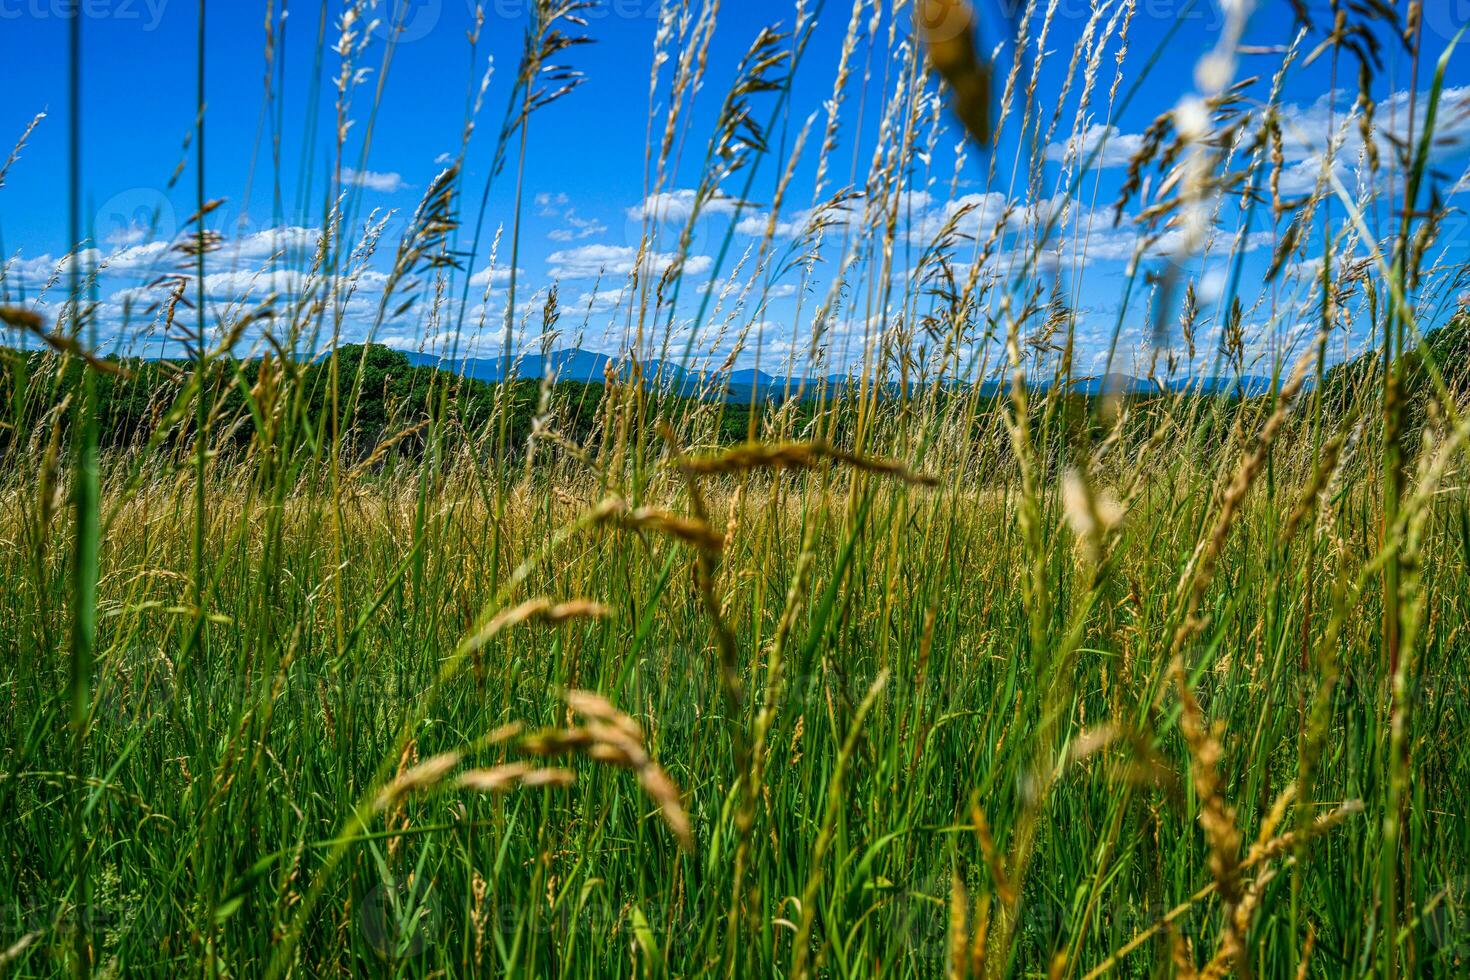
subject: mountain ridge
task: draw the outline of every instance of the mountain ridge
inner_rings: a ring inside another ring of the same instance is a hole
[[[1189,376],[1158,383],[1116,371],[1107,375],[1076,378],[1069,383],[1072,390],[1085,395],[1118,394],[1141,395],[1164,393],[1237,394],[1252,397],[1270,393],[1273,379],[1259,375],[1213,375]],[[517,380],[543,380],[549,364],[558,381],[602,382],[610,369],[618,373],[628,369],[627,359],[577,347],[559,349],[548,354],[528,353],[511,358]],[[722,382],[727,397],[762,395],[771,397],[825,383],[830,386],[844,384],[853,376],[845,372],[812,377],[774,375],[756,368],[742,368],[730,372]],[[451,371],[457,375],[492,383],[503,379],[505,363],[504,357],[462,357],[451,359],[415,351],[401,351],[413,365]],[[643,376],[686,395],[714,386],[709,374],[689,370],[666,361],[654,360],[642,363]],[[978,383],[982,394],[996,394],[1009,387],[1009,379],[989,378]],[[1048,382],[1034,385],[1035,390],[1048,390],[1052,385]]]

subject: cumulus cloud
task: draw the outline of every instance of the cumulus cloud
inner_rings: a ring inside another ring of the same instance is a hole
[[[583,292],[570,304],[570,308],[597,314],[610,312],[621,307],[627,297],[628,286],[614,288],[602,287],[595,291],[589,290]]]
[[[1118,127],[1101,124],[1092,124],[1066,141],[1054,143],[1047,147],[1045,155],[1047,160],[1055,162],[1072,161],[1079,164],[1095,151],[1099,153],[1090,165],[1104,168],[1126,166],[1135,154],[1143,147],[1143,134],[1126,134],[1121,132]]]
[[[32,287],[67,276],[78,262],[84,275],[96,271],[99,276],[148,277],[168,270],[186,259],[169,241],[151,240],[122,245],[106,252],[92,246],[61,257],[44,254],[33,258],[15,257],[5,265],[5,277]],[[317,229],[292,226],[266,229],[223,242],[220,248],[208,256],[207,266],[219,274],[242,272],[250,275],[268,260],[278,256],[293,257],[314,252],[319,234]]]
[[[794,213],[791,218],[784,220],[777,219],[774,229],[774,235],[778,238],[792,238],[803,234],[812,224],[814,213],[810,210],[804,210]],[[771,225],[771,217],[769,213],[756,213],[742,218],[736,225],[736,230],[739,234],[754,237],[763,236]]]
[[[694,213],[697,201],[697,191],[693,189],[678,189],[650,195],[638,204],[627,209],[627,215],[630,220],[640,221],[646,219],[653,219],[660,222],[676,222],[687,221]],[[733,214],[739,203],[737,199],[717,193],[704,201],[699,208],[700,214],[707,216]]]
[[[105,243],[114,246],[125,246],[138,244],[146,241],[150,238],[152,231],[148,223],[134,218],[129,219],[110,230],[104,237]]]
[[[814,209],[800,209],[776,220],[773,234],[778,238],[792,238],[809,234],[820,226],[828,235],[858,228],[865,221],[883,223],[891,209],[896,216],[899,236],[915,246],[929,245],[951,220],[956,220],[956,230],[973,238],[985,238],[1006,209],[1006,198],[1002,193],[970,194],[947,200],[938,198],[924,189],[900,192],[896,202],[890,199],[883,202],[876,218],[868,212],[862,200],[846,199],[832,202]],[[738,233],[754,237],[763,236],[770,225],[771,215],[762,212],[746,216],[735,226]],[[1018,207],[1013,210],[1013,221],[1018,221],[1033,211]]]
[[[1320,155],[1338,134],[1347,140],[1346,153],[1355,159],[1362,145],[1352,99],[1341,95],[1335,103],[1330,92],[1309,105],[1286,106],[1282,113],[1284,150],[1289,160],[1299,160]],[[1398,90],[1376,104],[1374,112],[1375,134],[1381,151],[1387,159],[1394,142],[1407,140],[1411,122],[1414,133],[1423,133],[1430,100],[1427,92],[1421,92],[1415,97],[1409,90]],[[1470,85],[1443,89],[1437,115],[1432,155],[1442,158],[1470,146]]]
[[[218,254],[244,261],[261,260],[278,255],[311,254],[316,248],[322,231],[314,227],[292,226],[280,226],[261,230],[226,242]]]
[[[1282,150],[1287,166],[1283,176],[1282,193],[1301,194],[1313,190],[1329,145],[1334,145],[1334,156],[1344,164],[1339,176],[1363,155],[1363,142],[1359,125],[1360,111],[1355,104],[1355,95],[1326,93],[1309,103],[1281,105]],[[1374,112],[1374,139],[1383,158],[1390,159],[1396,143],[1404,143],[1410,132],[1423,133],[1430,101],[1427,91],[1415,94],[1402,88],[1377,101]],[[1117,127],[1095,124],[1068,140],[1050,145],[1045,153],[1048,160],[1059,161],[1075,153],[1084,154],[1101,145],[1103,150],[1094,167],[1124,166],[1143,145],[1142,133],[1122,133]],[[1470,86],[1452,86],[1442,90],[1431,156],[1440,160],[1470,149]]]
[[[135,271],[157,269],[163,265],[171,249],[169,243],[161,241],[152,241],[147,243],[134,244],[121,248],[110,255],[107,260],[107,268],[113,271]]]
[[[76,266],[84,274],[135,280],[150,279],[187,261],[192,270],[192,261],[175,250],[174,243],[161,239],[123,244],[106,252],[92,246],[61,257],[44,254],[33,258],[15,257],[4,266],[4,279],[36,289],[52,281],[62,281]],[[318,232],[314,229],[285,227],[264,230],[234,239],[226,239],[217,251],[210,253],[207,262],[211,272],[206,281],[207,286],[212,282],[219,286],[221,295],[256,272],[270,258],[307,247],[314,248]]]
[[[917,245],[929,245],[952,223],[955,231],[976,240],[984,240],[1007,211],[1007,197],[999,192],[969,194],[915,211],[899,212],[901,216],[907,214],[906,226],[910,243]],[[1015,226],[1029,218],[1034,221],[1042,217],[1044,210],[1059,202],[1048,201],[1028,209],[1018,205],[1011,208],[1010,225]]]
[[[398,172],[358,171],[352,168],[345,168],[343,172],[343,180],[347,183],[381,193],[395,193],[409,186]]]
[[[296,295],[306,287],[307,277],[297,271],[279,270],[232,270],[206,274],[204,281],[207,295],[213,299],[226,302],[244,301],[251,298],[262,299],[271,294],[286,296]]]
[[[627,276],[633,272],[638,260],[637,250],[631,247],[602,244],[590,244],[554,252],[546,258],[553,277],[559,279],[586,279],[601,276]],[[687,258],[683,266],[684,273],[693,276],[703,275],[712,268],[713,262],[709,256],[694,255]],[[651,253],[645,257],[645,264],[653,274],[662,275],[677,257],[668,253]]]
[[[585,218],[579,215],[565,192],[541,192],[534,198],[538,216],[555,220],[561,225],[546,233],[549,239],[556,242],[565,243],[591,238],[607,232],[607,225],[594,218]]]
[[[773,233],[775,238],[794,238],[804,235],[818,227],[830,230],[852,227],[858,224],[862,215],[862,203],[857,201],[843,201],[812,209],[800,209],[783,218],[777,217]],[[745,215],[736,225],[737,233],[753,237],[764,236],[771,224],[771,215],[765,211]]]
[[[508,283],[511,277],[511,272],[509,268],[488,266],[470,276],[470,287],[483,289],[487,286],[502,286]],[[526,274],[524,269],[517,268],[517,279],[523,279]]]
[[[607,226],[598,220],[580,217],[570,210],[563,216],[565,227],[554,229],[548,233],[548,238],[557,242],[570,242],[600,235],[607,231]]]
[[[1369,177],[1363,165],[1366,155],[1360,125],[1361,112],[1348,98],[1335,103],[1329,93],[1308,105],[1287,106],[1282,110],[1284,163],[1280,183],[1282,195],[1299,196],[1313,192],[1322,176],[1330,146],[1335,176],[1348,188]],[[1399,90],[1375,105],[1373,141],[1383,161],[1392,160],[1396,145],[1407,141],[1412,120],[1413,132],[1421,135],[1426,124],[1429,100],[1426,92],[1413,99],[1407,90]],[[1448,87],[1442,93],[1430,155],[1432,163],[1463,155],[1470,146],[1470,86]],[[1463,177],[1448,188],[1450,195],[1470,190],[1470,185]]]
[[[84,275],[97,268],[105,256],[96,248],[85,248],[58,258],[47,253],[28,259],[21,255],[14,255],[0,267],[0,281],[35,289],[68,276],[75,270]]]

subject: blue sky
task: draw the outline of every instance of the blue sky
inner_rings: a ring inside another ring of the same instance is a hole
[[[651,65],[660,0],[603,0],[583,31],[594,40],[557,57],[586,75],[586,84],[533,117],[528,134],[518,281],[521,299],[536,305],[554,280],[565,309],[562,342],[614,351],[626,336],[608,298],[624,281],[642,232]],[[98,280],[103,340],[128,349],[153,349],[144,323],[145,291],[194,207],[194,150],[185,146],[194,124],[197,4],[191,0],[79,0],[83,14],[83,194],[95,261],[110,260]],[[332,159],[335,53],[325,54],[321,87],[313,85],[321,4],[296,0],[276,29],[282,166],[274,168],[264,112],[266,2],[213,0],[207,19],[207,196],[225,201],[208,221],[227,241],[210,259],[218,311],[246,293],[273,249],[297,234],[297,255],[310,253],[311,230],[321,226]],[[387,30],[363,31],[357,65],[374,67],[355,91],[347,158],[354,167],[367,132],[372,144],[350,190],[355,221],[392,211],[343,336],[356,340],[372,319],[371,289],[390,265],[397,238],[425,189],[458,147],[468,97],[494,63],[466,163],[463,211],[472,219],[523,43],[530,0],[487,0],[479,48],[472,59],[467,38],[474,0],[410,0],[387,77],[378,72]],[[8,264],[2,291],[47,303],[44,282],[67,250],[67,0],[0,0],[0,63],[8,66],[0,107],[0,156],[38,113],[46,112],[0,190],[0,259]],[[1213,47],[1226,20],[1214,0],[1137,0],[1121,92],[1130,92],[1148,60],[1155,58],[1073,208],[1097,213],[1086,262],[1069,264],[1066,288],[1076,295],[1083,362],[1098,362],[1119,322],[1125,349],[1138,348],[1149,303],[1140,295],[1119,315],[1123,282],[1137,232],[1103,226],[1140,132],[1193,88],[1196,62]],[[726,0],[663,213],[673,220],[699,177],[704,145],[741,56],[762,25],[794,23],[792,2]],[[986,216],[1011,176],[1015,134],[1002,137],[993,199],[984,199],[987,158],[971,153],[951,192],[957,132],[950,130],[927,159],[911,159],[905,211],[916,230],[937,228],[967,194]],[[851,3],[807,0],[817,25],[771,139],[787,146],[812,113],[818,142]],[[831,164],[827,193],[866,181],[882,103],[894,76],[885,20],[880,21],[864,88],[860,69],[847,94],[846,126]],[[1282,95],[1289,127],[1287,173],[1310,184],[1327,130],[1330,58],[1292,70]],[[1241,271],[1243,301],[1261,321],[1258,354],[1298,327],[1287,296],[1256,305],[1271,250],[1271,219],[1255,214]],[[803,298],[785,278],[757,312],[762,349],[781,352],[802,334],[833,270],[823,261]],[[1447,195],[1465,171],[1470,122],[1469,48],[1451,57],[1443,142],[1434,155]],[[468,315],[478,352],[498,352],[514,187],[513,172],[492,186],[486,236],[505,226],[488,308]],[[1285,3],[1269,0],[1250,21],[1236,75],[1261,75],[1250,96],[1262,99],[1292,30]],[[1082,0],[1058,0],[1037,89],[1044,106],[1067,87],[1068,62],[1087,30],[1093,7]],[[727,206],[696,225],[678,318],[693,315],[731,219]],[[1387,44],[1376,92],[1381,120],[1406,106],[1410,66],[1401,49]],[[1427,5],[1422,91],[1437,56],[1470,14],[1449,3]],[[816,153],[809,146],[794,174],[779,237],[796,237],[811,196]],[[406,347],[425,341],[423,305],[377,328],[377,338]],[[988,49],[1014,28],[988,7],[981,31]],[[1228,263],[1190,267],[1216,293],[1228,285]],[[761,162],[752,199],[770,200],[779,164]],[[750,221],[734,235],[724,274],[757,236]],[[1453,257],[1466,239],[1465,225],[1453,217],[1442,237]],[[895,263],[900,271],[922,251],[923,233],[915,231]],[[335,42],[342,0],[326,6],[328,44]],[[482,297],[488,242],[467,274],[482,273],[470,292]],[[1221,230],[1234,233],[1241,216],[1232,204],[1220,213]],[[1100,90],[1112,84],[1114,48],[1101,60]],[[1047,161],[1043,192],[1054,196],[1060,163]],[[752,99],[760,119],[777,103],[767,94]],[[1093,133],[1105,127],[1106,106],[1094,106]],[[1380,201],[1367,217],[1387,223],[1391,211]],[[1425,315],[1442,319],[1453,306],[1451,296]],[[391,22],[395,5],[385,0],[374,16]],[[1351,91],[1356,68],[1343,65],[1341,82]],[[522,336],[534,340],[538,327],[531,315]],[[1073,117],[1064,105],[1059,133],[1067,132]],[[134,299],[127,328],[121,314],[127,297]]]

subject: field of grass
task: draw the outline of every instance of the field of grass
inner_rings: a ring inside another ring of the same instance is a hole
[[[223,248],[191,224],[152,309],[131,328],[179,337],[192,356],[155,365],[98,358],[85,269],[57,272],[68,309],[53,323],[25,303],[7,302],[0,463],[0,967],[17,975],[688,977],[1463,976],[1470,967],[1470,505],[1464,363],[1449,363],[1465,320],[1441,317],[1462,270],[1436,258],[1428,134],[1382,166],[1416,217],[1387,221],[1325,169],[1313,193],[1291,202],[1275,194],[1272,101],[1239,113],[1227,82],[1204,102],[1206,134],[1165,127],[1130,169],[1162,176],[1140,242],[1230,195],[1256,202],[1275,237],[1281,306],[1229,295],[1202,313],[1190,264],[1128,278],[1160,323],[1182,330],[1198,376],[1248,368],[1237,299],[1274,328],[1306,306],[1318,320],[1302,345],[1255,364],[1273,379],[1271,394],[1078,394],[1068,290],[1046,243],[1075,219],[1046,207],[1037,154],[967,160],[1014,200],[989,242],[939,227],[902,267],[894,213],[930,176],[908,162],[952,129],[933,93],[942,74],[974,139],[1047,141],[1059,99],[1027,87],[1028,57],[997,62],[992,118],[974,110],[980,70],[950,33],[907,44],[910,9],[857,0],[842,62],[879,58],[890,82],[871,174],[857,167],[859,220],[823,224],[824,196],[795,258],[766,239],[713,283],[694,328],[676,320],[679,262],[631,277],[623,367],[603,384],[471,384],[451,370],[369,368],[370,348],[341,346],[342,298],[369,243],[341,239],[355,205],[325,214],[307,288],[288,298],[190,306],[198,276]],[[754,407],[660,393],[640,365],[703,363],[717,377],[760,346],[762,297],[777,269],[795,269],[808,303],[783,372],[823,377],[844,336],[856,379]],[[785,174],[802,147],[771,150],[756,119],[781,113],[808,29],[799,9],[794,33],[762,35],[731,87],[710,143],[704,202],[758,163]],[[478,198],[451,164],[392,253],[377,330],[400,292],[434,296],[425,337],[453,327],[453,241],[489,249]],[[578,4],[539,1],[499,142],[510,163],[563,82],[547,65],[575,57]],[[695,3],[684,21],[670,14],[651,118],[650,173],[663,173],[686,132],[712,9]],[[1089,111],[1107,119],[1150,52],[1121,55],[1133,5],[1102,6],[1071,73]],[[1350,370],[1330,372],[1332,348],[1350,315],[1367,319],[1377,351]],[[847,76],[805,150],[835,163]],[[551,293],[531,315],[548,337],[579,315]],[[514,233],[504,231],[513,301],[504,322],[459,329],[516,336]],[[1041,15],[1016,25],[1022,52],[1047,49]],[[1193,331],[1215,316],[1222,340],[1195,364]],[[1188,246],[1230,259],[1241,244],[1210,232]],[[1357,76],[1345,29],[1323,49]],[[1355,9],[1343,25],[1404,33]],[[1072,199],[1091,193],[1086,160],[1076,160]],[[1304,59],[1331,21],[1282,55]],[[962,6],[927,0],[925,17]]]

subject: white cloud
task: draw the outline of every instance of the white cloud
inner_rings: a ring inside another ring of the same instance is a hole
[[[845,201],[840,203],[812,209],[802,209],[792,213],[789,218],[776,220],[774,234],[775,238],[794,238],[805,234],[817,226],[840,229],[857,225],[862,215],[861,202]],[[771,217],[768,212],[747,213],[736,225],[737,233],[753,237],[765,236]]]
[[[133,244],[118,250],[107,258],[107,268],[113,272],[148,270],[160,268],[165,262],[171,248],[169,242],[159,241],[152,241],[147,243]]]
[[[925,210],[907,212],[907,223],[910,243],[921,246],[932,244],[948,224],[953,220],[955,231],[978,241],[984,241],[1005,212],[1007,201],[1006,196],[998,191],[979,194],[968,194]],[[1035,221],[1043,217],[1043,212],[1058,202],[1050,201],[1030,208],[1014,207],[1009,224],[1013,228],[1028,219]],[[901,222],[906,212],[900,210]]]
[[[310,254],[315,251],[321,235],[320,229],[314,227],[292,226],[280,226],[264,229],[227,242],[218,254],[245,260],[256,260],[265,259],[275,255]]]
[[[950,219],[958,217],[957,230],[973,238],[985,239],[1005,209],[1005,196],[997,192],[964,195],[951,200],[940,200],[925,190],[901,191],[896,204],[892,199],[882,202],[881,215],[895,207],[899,234],[912,244],[921,246],[930,244]],[[805,235],[820,227],[831,233],[857,228],[866,220],[874,220],[860,200],[844,199],[812,209],[801,209],[775,223],[774,233],[776,238],[790,238]],[[738,233],[755,237],[764,235],[770,222],[770,214],[756,213],[743,217],[736,227]],[[1028,212],[1018,207],[1015,212],[1018,220]]]
[[[1335,104],[1327,93],[1308,106],[1284,106],[1282,112],[1284,150],[1289,160],[1300,160],[1324,152],[1330,138],[1335,137],[1346,128],[1345,136],[1349,143],[1346,151],[1351,158],[1357,158],[1361,145],[1358,121],[1353,115],[1353,100],[1344,96]],[[1375,135],[1385,159],[1391,159],[1393,140],[1406,140],[1412,122],[1415,134],[1423,133],[1430,99],[1426,91],[1413,98],[1408,90],[1399,90],[1376,103],[1374,111]],[[1446,87],[1442,92],[1436,120],[1433,156],[1440,157],[1465,149],[1470,143],[1470,86]]]
[[[627,215],[630,220],[640,221],[650,217],[659,222],[686,222],[694,212],[697,201],[697,191],[693,189],[680,189],[650,195],[637,205],[627,209]],[[734,213],[739,202],[735,199],[716,192],[700,206],[700,214],[707,216]]]
[[[108,244],[115,246],[126,246],[142,243],[150,237],[151,230],[147,223],[134,219],[130,219],[124,224],[119,225],[107,233],[103,240]]]
[[[792,218],[784,221],[777,219],[773,234],[778,238],[788,238],[795,237],[803,233],[810,227],[814,213],[808,209],[795,213]],[[755,213],[744,217],[736,224],[736,230],[739,234],[754,237],[763,236],[770,225],[770,213]]]
[[[244,301],[248,299],[261,300],[272,293],[284,296],[295,296],[307,285],[307,277],[301,273],[289,270],[233,270],[206,274],[204,281],[207,295],[214,299],[229,302]]]
[[[17,254],[0,266],[0,279],[12,284],[19,284],[31,289],[38,288],[52,282],[64,285],[64,280],[75,269],[84,276],[98,268],[104,257],[97,248],[86,248],[57,258],[46,253],[29,260]]]
[[[74,262],[79,260],[84,274],[96,270],[100,276],[151,276],[185,263],[192,269],[193,260],[174,250],[174,244],[160,239],[121,246],[106,254],[95,248],[82,249],[79,253],[58,258],[45,254],[32,259],[17,257],[5,266],[6,277],[34,286],[69,275]],[[319,233],[318,229],[287,226],[262,230],[236,239],[227,239],[218,250],[209,254],[206,261],[212,275],[254,274],[265,261],[275,256],[297,256],[315,249]]]
[[[600,244],[590,244],[551,253],[547,259],[553,277],[560,279],[585,279],[600,276],[627,276],[633,272],[638,260],[637,250],[631,247]],[[683,266],[684,274],[696,276],[708,273],[713,263],[709,256],[694,255],[687,258]],[[650,253],[644,261],[654,274],[661,275],[675,259],[674,255],[666,253]]]
[[[593,237],[605,233],[608,226],[594,218],[584,218],[578,215],[565,192],[541,192],[534,198],[538,216],[557,220],[563,225],[548,232],[547,237],[552,241],[566,243]]]
[[[580,218],[573,210],[568,210],[563,217],[567,227],[555,229],[548,233],[548,239],[559,242],[570,242],[600,235],[607,231],[607,226],[595,219]]]
[[[594,292],[588,290],[581,293],[568,307],[571,310],[595,313],[607,313],[619,308],[623,305],[628,293],[628,286],[613,288],[603,287]]]
[[[471,276],[469,283],[471,287],[482,289],[487,286],[502,286],[508,283],[511,277],[511,269],[503,267],[487,267]],[[524,269],[517,268],[517,279],[523,279],[526,274]]]
[[[1282,186],[1283,193],[1299,194],[1310,192],[1315,185],[1329,141],[1338,141],[1337,157],[1351,163],[1362,155],[1362,141],[1354,96],[1327,93],[1308,104],[1285,104],[1280,107],[1283,153],[1288,166]],[[1069,157],[1078,161],[1101,145],[1094,167],[1124,167],[1143,146],[1142,133],[1124,133],[1114,126],[1091,124],[1082,132],[1046,148],[1046,159],[1057,163]],[[1426,91],[1413,98],[1408,90],[1399,90],[1376,102],[1374,113],[1375,139],[1385,160],[1390,159],[1395,141],[1404,141],[1413,122],[1413,132],[1422,134],[1430,101]],[[1432,156],[1439,159],[1464,151],[1470,144],[1470,86],[1444,88],[1440,99]]]
[[[1095,231],[1087,244],[1087,259],[1092,260],[1131,260],[1137,251],[1140,238],[1136,228],[1120,228],[1115,231],[1110,229],[1099,236]],[[1186,242],[1186,233],[1180,229],[1168,229],[1149,243],[1143,256],[1156,258],[1176,255]],[[1239,247],[1240,251],[1248,253],[1271,247],[1274,241],[1274,234],[1268,231],[1258,231],[1246,235]],[[1081,241],[1075,241],[1074,246],[1080,249]],[[1234,233],[1221,233],[1232,237]]]
[[[398,172],[377,172],[368,170],[358,171],[352,168],[345,168],[343,172],[343,180],[347,183],[382,193],[395,193],[409,186]]]
[[[235,270],[208,273],[204,279],[207,298],[215,304],[254,304],[262,302],[270,295],[293,299],[299,297],[308,284],[308,277],[301,273],[288,270]],[[108,298],[109,302],[120,307],[127,303],[137,307],[153,306],[166,298],[171,287],[161,284],[135,285],[115,290]],[[376,293],[371,297],[354,295],[346,306],[349,314],[371,315],[376,308]],[[192,302],[194,287],[190,285],[186,293]]]
[[[1093,124],[1066,141],[1052,144],[1046,148],[1046,159],[1055,162],[1062,162],[1069,159],[1079,166],[1095,149],[1099,153],[1090,166],[1102,168],[1126,166],[1135,154],[1142,148],[1144,140],[1142,134],[1124,134],[1115,126]]]

